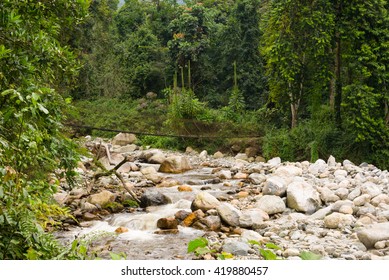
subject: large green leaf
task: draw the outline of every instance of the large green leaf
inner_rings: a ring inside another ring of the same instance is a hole
[[[195,239],[190,241],[188,244],[188,249],[187,251],[188,253],[193,252],[197,249],[199,248],[203,248],[207,246],[208,244],[208,240],[202,237]]]

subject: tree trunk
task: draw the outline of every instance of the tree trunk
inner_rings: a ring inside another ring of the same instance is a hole
[[[292,102],[291,105],[291,116],[292,114],[291,123],[291,128],[295,128],[297,126],[298,116],[298,104]]]
[[[335,123],[337,127],[341,128],[342,124],[341,110],[342,96],[342,92],[341,69],[341,35],[338,29],[335,34],[335,92],[334,101],[335,119]],[[339,30],[341,22],[342,4],[342,0],[339,0],[337,8],[337,24]]]

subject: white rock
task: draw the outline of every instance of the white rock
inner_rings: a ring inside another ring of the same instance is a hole
[[[341,180],[347,177],[348,173],[346,170],[343,170],[339,169],[334,172],[334,176],[340,180]]]
[[[371,196],[368,194],[364,194],[354,199],[353,202],[355,206],[362,206],[369,202],[370,202],[370,200]]]
[[[287,188],[287,203],[288,207],[302,212],[311,213],[315,212],[321,205],[321,201],[319,193],[308,183],[304,182],[294,182],[289,184]]]
[[[246,242],[253,240],[259,242],[260,242],[264,239],[262,235],[261,235],[257,232],[252,230],[248,230],[244,229],[241,235],[242,242],[243,241],[247,241]]]
[[[331,154],[327,161],[327,165],[330,167],[336,167],[337,163],[336,162],[335,156],[334,158]]]
[[[323,160],[322,159],[318,159],[315,163],[310,165],[308,169],[309,173],[313,174],[314,175],[318,175],[326,171],[328,167],[327,163]]]
[[[382,203],[385,204],[389,204],[389,196],[386,194],[380,194],[376,196],[371,200],[371,203],[372,205],[377,207],[378,205]]]
[[[207,159],[208,155],[208,152],[205,150],[203,150],[199,155],[200,159],[204,160]]]
[[[288,177],[301,176],[302,174],[302,169],[292,165],[288,165],[286,166],[282,166],[278,167],[274,173],[276,175],[283,177]]]
[[[351,215],[339,213],[336,212],[329,215],[324,218],[324,226],[331,229],[342,228],[345,226],[351,225],[355,222],[355,218]]]
[[[243,210],[241,215],[239,219],[240,226],[244,228],[251,228],[256,229],[260,227],[263,223],[265,220],[269,220],[269,217],[267,213],[260,209],[246,209],[248,210]]]
[[[362,194],[369,194],[371,198],[373,198],[378,195],[382,193],[382,188],[371,182],[366,182],[361,186],[361,190]]]
[[[333,191],[326,187],[324,187],[319,189],[321,200],[326,203],[336,202],[337,201],[341,199],[333,192]]]
[[[273,158],[269,160],[268,161],[267,163],[272,167],[273,167],[277,166],[281,164],[281,159],[280,157],[276,157],[274,158]]]
[[[299,256],[300,254],[300,253],[299,249],[295,248],[289,248],[287,249],[283,252],[283,256],[287,258],[290,257]]]
[[[136,136],[134,134],[124,133],[118,133],[112,140],[112,145],[126,146],[124,145],[126,145],[135,143],[137,140]]]
[[[243,160],[247,161],[248,160],[248,156],[244,153],[238,153],[235,157],[235,159]]]
[[[264,196],[260,198],[258,202],[255,205],[255,207],[261,209],[270,215],[273,214],[285,212],[286,206],[283,200],[279,196],[271,195],[264,195]]]
[[[193,211],[200,209],[205,212],[211,209],[215,209],[220,205],[220,201],[208,192],[203,191],[196,194],[195,198],[192,203],[192,207],[191,207]]]
[[[338,188],[335,192],[335,193],[339,198],[343,200],[346,199],[349,193],[349,190],[346,188],[341,187],[343,188]]]
[[[349,198],[347,199],[353,201],[353,200],[361,195],[361,189],[358,187],[356,188],[350,192],[347,198]]]

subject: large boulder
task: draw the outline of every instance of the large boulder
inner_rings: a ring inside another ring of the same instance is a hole
[[[158,171],[160,172],[167,173],[181,173],[187,171],[191,169],[191,167],[187,158],[180,156],[170,156],[163,161]]]
[[[134,134],[126,133],[118,133],[112,140],[112,145],[126,146],[127,145],[135,143],[137,140],[136,136]]]
[[[167,204],[171,203],[171,202],[170,198],[169,198],[163,194],[157,191],[151,190],[146,190],[146,191],[142,196],[140,200],[141,201],[140,206],[144,208],[150,206],[164,205]]]
[[[287,190],[287,203],[288,207],[294,209],[298,211],[303,212],[310,214],[314,213],[318,209],[321,204],[320,194],[308,183],[303,181],[295,181],[288,185]]]
[[[94,205],[97,205],[102,206],[110,202],[113,202],[115,199],[115,195],[109,191],[105,190],[104,190],[100,192],[89,196],[88,201],[90,203]]]
[[[286,206],[283,200],[279,196],[271,195],[263,195],[265,196],[261,197],[255,205],[255,207],[261,209],[270,215],[273,214],[285,212]]]
[[[222,221],[231,226],[238,226],[240,225],[240,221],[239,221],[242,214],[240,210],[236,208],[232,205],[226,202],[222,203],[216,208],[220,217],[221,217]]]
[[[202,191],[197,194],[194,199],[190,208],[194,211],[199,209],[205,212],[211,209],[215,209],[220,205],[220,201],[208,192]]]
[[[385,222],[387,223],[382,223],[370,225],[358,232],[357,231],[357,236],[358,238],[365,246],[368,249],[374,248],[374,245],[378,242],[384,240],[389,240],[389,222]]]

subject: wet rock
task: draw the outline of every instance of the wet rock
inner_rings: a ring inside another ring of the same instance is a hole
[[[285,179],[281,177],[277,176],[273,176],[268,178],[267,179],[264,186],[262,191],[264,195],[273,195],[282,196],[286,193],[287,187],[287,183]]]
[[[186,157],[180,156],[170,156],[163,161],[159,169],[159,172],[168,173],[181,173],[187,171],[191,169],[189,162]]]
[[[336,212],[329,215],[324,218],[324,226],[331,229],[342,228],[346,226],[351,225],[355,222],[355,218],[351,215],[350,215]]]
[[[223,251],[229,253],[233,254],[235,256],[247,256],[250,249],[250,247],[247,243],[240,241],[238,241],[233,239],[230,239],[226,240],[222,248]]]
[[[255,205],[255,207],[261,209],[270,215],[273,214],[285,212],[286,206],[283,200],[279,196],[271,195],[264,195],[264,196],[260,198],[258,202]]]
[[[220,171],[216,173],[216,177],[217,175],[220,179],[224,180],[227,179],[231,179],[232,177],[231,171],[229,170],[220,170]]]
[[[240,224],[239,220],[241,215],[241,211],[236,208],[230,204],[228,203],[223,202],[216,208],[222,220],[222,221],[231,226],[239,226]]]
[[[157,227],[161,229],[177,229],[178,227],[178,221],[173,217],[169,217],[167,218],[160,218],[157,222]]]
[[[389,224],[388,222],[386,223],[380,223],[371,225],[357,232],[357,236],[360,241],[364,244],[367,249],[372,249],[377,242],[384,240],[389,240]]]
[[[142,196],[140,200],[141,201],[140,206],[144,208],[147,207],[152,206],[163,205],[171,203],[171,202],[170,198],[169,198],[163,194],[157,191],[151,190],[146,190],[144,194]]]
[[[100,219],[97,215],[87,212],[82,215],[82,219],[86,221],[98,220]]]
[[[118,133],[112,140],[112,145],[126,146],[124,145],[126,145],[135,143],[137,140],[136,136],[134,134],[124,133]]]
[[[129,229],[125,227],[118,227],[115,231],[115,233],[119,234],[124,233],[129,231]]]
[[[177,188],[179,192],[192,192],[193,190],[190,186],[186,185],[180,185],[182,186],[178,186]]]
[[[194,223],[205,216],[204,212],[201,210],[199,209],[191,213],[182,221],[182,225],[188,227],[192,226]]]
[[[179,210],[179,211],[175,213],[175,218],[179,221],[183,221],[186,217],[192,213],[193,212],[191,212],[184,210]]]
[[[178,234],[179,232],[179,230],[177,229],[167,229],[163,230],[158,230],[153,233],[163,235],[172,234]]]
[[[101,206],[106,204],[115,200],[115,195],[109,191],[105,190],[104,190],[100,192],[89,196],[88,201],[88,202],[92,204]]]
[[[307,182],[293,182],[287,186],[287,203],[288,207],[296,210],[301,212],[310,213],[314,213],[321,205],[321,201],[319,193]]]
[[[191,208],[193,211],[199,209],[201,209],[203,211],[207,211],[211,209],[215,209],[220,205],[220,201],[214,197],[214,196],[209,193],[205,191],[203,191],[198,193],[192,203]]]

